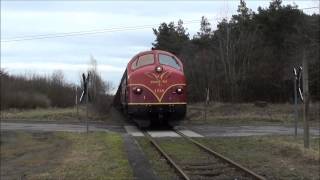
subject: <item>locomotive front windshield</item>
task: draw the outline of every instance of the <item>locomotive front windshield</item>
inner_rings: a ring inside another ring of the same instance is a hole
[[[176,59],[174,57],[162,54],[159,54],[159,60],[160,64],[167,65],[172,67],[176,69],[180,69],[180,66]]]
[[[134,69],[140,68],[140,67],[152,64],[154,63],[154,55],[152,54],[147,54],[145,55],[139,56],[132,64],[131,68]]]

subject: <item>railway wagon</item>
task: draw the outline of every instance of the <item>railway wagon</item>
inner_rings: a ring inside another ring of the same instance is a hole
[[[114,99],[114,105],[122,109],[129,117],[137,122],[140,126],[144,127],[149,126],[153,121],[169,123],[174,126],[184,119],[186,113],[187,99],[186,79],[185,79],[182,62],[174,55],[168,52],[160,50],[151,50],[149,51],[141,52],[133,57],[129,62],[123,75],[121,81]]]

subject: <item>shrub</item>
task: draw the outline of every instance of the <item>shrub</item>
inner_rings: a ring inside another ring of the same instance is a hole
[[[0,109],[15,108],[25,109],[41,107],[44,108],[51,106],[56,107],[66,107],[74,105],[74,85],[65,83],[62,72],[58,71],[54,72],[51,77],[49,76],[41,76],[37,75],[21,76],[10,75],[6,72],[0,69],[1,81],[1,94],[0,98],[1,105]]]
[[[1,103],[3,105],[5,105],[5,108],[17,108],[21,109],[40,108],[46,108],[50,106],[50,101],[48,97],[42,94],[38,93],[34,93],[18,92],[14,92],[12,93],[8,93],[7,96],[3,97]]]

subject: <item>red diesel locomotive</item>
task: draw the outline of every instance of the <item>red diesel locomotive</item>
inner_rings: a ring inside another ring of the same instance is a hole
[[[174,55],[168,52],[159,50],[148,51],[142,52],[133,57],[128,64],[114,99],[114,104],[121,108],[128,116],[133,118],[141,126],[149,126],[152,121],[157,120],[165,121],[172,125],[176,124],[185,117],[187,101],[186,86],[186,81],[183,70],[183,65],[179,59]]]

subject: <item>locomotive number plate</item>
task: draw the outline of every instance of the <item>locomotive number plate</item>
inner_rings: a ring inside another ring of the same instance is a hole
[[[153,92],[158,93],[162,93],[166,90],[158,88],[153,90],[155,91]]]

